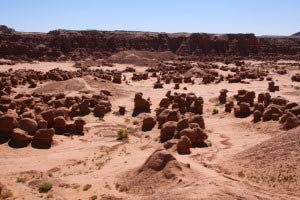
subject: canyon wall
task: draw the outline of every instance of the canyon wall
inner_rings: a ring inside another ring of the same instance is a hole
[[[46,33],[30,33],[18,32],[3,26],[0,29],[0,58],[28,59],[49,60],[65,60],[69,59],[76,60],[88,57],[99,58],[104,58],[120,51],[129,50],[166,51],[171,51],[181,56],[192,56],[196,57],[209,56],[259,56],[300,55],[300,37],[257,37],[253,34],[215,34],[195,33],[191,34],[183,33],[172,34],[143,32],[111,31],[77,31],[57,30]]]

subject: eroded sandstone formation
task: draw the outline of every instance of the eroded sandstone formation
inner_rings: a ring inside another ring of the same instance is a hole
[[[257,37],[253,34],[215,34],[195,33],[189,34],[185,33],[179,34],[155,33],[149,32],[105,31],[95,31],[97,30],[81,31],[55,30],[47,33],[27,33],[17,32],[5,26],[1,26],[0,35],[0,57],[22,60],[23,59],[29,60],[33,59],[42,60],[79,60],[84,57],[104,58],[118,52],[126,50],[166,51],[170,51],[178,55],[187,57],[220,56],[255,56],[256,58],[260,56],[295,55],[300,53],[300,46],[299,44],[300,38],[294,37]]]

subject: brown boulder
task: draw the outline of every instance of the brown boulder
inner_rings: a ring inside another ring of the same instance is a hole
[[[142,131],[149,131],[153,129],[156,123],[156,120],[152,117],[147,117],[143,119],[142,127]]]
[[[119,111],[118,111],[120,115],[125,115],[126,111],[126,107],[124,106],[119,106]]]
[[[204,120],[202,115],[195,115],[191,117],[188,122],[191,123],[196,123],[200,125],[198,126],[202,129],[205,129],[205,125]]]
[[[201,147],[206,146],[204,140],[206,140],[208,137],[206,133],[205,133],[203,129],[199,128],[195,128],[191,129],[190,127],[179,132],[178,134],[180,137],[183,136],[187,136],[190,140],[193,147]]]
[[[9,138],[11,135],[12,131],[17,125],[17,120],[15,116],[11,114],[5,114],[1,116],[0,117],[0,139],[5,138]]]
[[[55,118],[54,119],[53,128],[54,128],[57,134],[61,134],[65,132],[66,126],[66,121],[64,117],[60,116],[59,116]]]
[[[178,121],[177,126],[177,131],[180,132],[180,131],[189,127],[189,121],[186,117],[185,119],[182,119]]]
[[[255,112],[254,110],[253,117],[253,122],[256,123],[260,121],[261,121],[262,114],[261,111],[257,110]]]
[[[28,135],[28,132],[18,128],[14,128],[16,129],[13,129],[12,133],[12,137],[10,141],[10,145],[14,147],[18,147],[18,148],[27,146],[28,145],[29,145],[32,140],[32,136]]]
[[[225,104],[225,112],[231,113],[229,112],[231,112],[233,107],[234,107],[234,102],[232,101],[228,102]]]
[[[104,116],[106,112],[106,107],[103,105],[99,105],[99,104],[95,106],[94,111],[94,116],[97,117],[102,117],[100,118],[104,117]]]
[[[191,142],[189,138],[188,137],[184,135],[184,136],[181,137],[177,144],[177,152],[180,154],[190,154],[191,152],[190,150],[191,146]]]
[[[47,110],[49,111],[45,111],[41,113],[41,115],[46,122],[47,122],[48,126],[48,127],[52,127],[53,126],[54,114],[53,110]]]
[[[239,105],[234,107],[234,112],[235,116],[241,118],[245,118],[249,116],[251,114],[250,105],[249,103],[241,102]]]
[[[162,128],[161,127],[165,122],[172,121],[178,121],[181,117],[180,113],[176,110],[164,109],[163,111],[158,114],[157,118],[158,124],[158,128]]]
[[[33,138],[32,142],[32,146],[38,148],[49,148],[51,147],[52,139],[55,133],[54,129],[52,128],[50,129],[40,129],[36,131],[36,133]]]
[[[33,119],[28,118],[24,118],[19,121],[19,126],[21,129],[26,131],[30,133],[29,134],[33,135],[36,131],[38,129],[38,125],[36,121]]]
[[[283,125],[282,129],[283,128],[285,130],[289,130],[294,128],[300,125],[300,123],[299,119],[295,116],[292,116],[288,117]]]
[[[177,123],[178,122],[171,121],[164,123],[162,126],[160,134],[160,141],[162,142],[166,142],[168,140],[172,139],[174,136],[176,131]]]
[[[160,107],[167,108],[170,106],[170,102],[171,103],[169,98],[164,98],[160,101],[159,105]]]
[[[47,121],[43,119],[40,119],[37,121],[38,125],[38,129],[45,129],[49,126],[47,126]]]

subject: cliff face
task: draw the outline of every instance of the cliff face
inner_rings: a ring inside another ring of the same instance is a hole
[[[260,46],[260,51],[262,54],[273,55],[281,55],[279,54],[286,55],[293,55],[300,54],[300,37],[258,37],[258,41]]]
[[[176,52],[181,55],[190,55],[190,54],[198,56],[207,55],[238,55],[245,56],[257,53],[259,48],[256,37],[252,34],[235,34],[217,35],[203,34],[195,33],[184,39],[179,48]]]
[[[189,34],[175,34],[117,31],[113,32],[103,31],[66,31],[62,30],[52,31],[48,33],[23,33],[12,31],[6,28],[5,31],[0,32],[0,57],[4,57],[8,58],[13,57],[25,58],[44,60],[71,59],[78,59],[86,57],[104,58],[120,51],[127,50],[169,51],[171,51],[179,55],[186,56],[232,56],[269,55],[275,55],[279,54],[292,55],[300,53],[300,38],[292,37],[277,38],[275,37],[257,37],[253,34],[226,34],[220,35],[199,33]]]

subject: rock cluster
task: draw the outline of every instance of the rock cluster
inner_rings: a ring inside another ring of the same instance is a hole
[[[28,94],[17,93],[11,90],[19,85],[32,85],[38,81],[51,80],[59,81],[66,80],[77,76],[79,72],[62,73],[65,71],[55,69],[45,73],[39,72],[32,70],[23,70],[0,72],[1,79],[0,88],[0,140],[9,141],[10,146],[23,147],[31,143],[33,147],[44,148],[49,148],[54,134],[73,135],[71,134],[83,135],[85,122],[78,117],[92,113],[97,117],[104,117],[105,114],[111,111],[111,104],[108,97],[111,96],[110,92],[102,89],[98,95],[82,96],[68,96],[66,97],[64,93],[46,94],[35,92]]]
[[[239,90],[237,95],[234,96],[237,101],[237,106],[234,107],[234,113],[236,117],[240,117],[242,118],[250,116],[253,112],[253,122],[256,123],[262,121],[279,121],[282,125],[282,129],[287,130],[294,128],[300,125],[300,108],[299,104],[294,102],[290,102],[283,97],[279,96],[275,97],[271,97],[270,93],[262,93],[258,94],[257,102],[254,102],[255,96],[255,92],[249,92],[245,90]],[[225,108],[229,112],[231,107],[230,103],[226,103]]]
[[[268,83],[269,85],[268,86],[268,90],[271,92],[279,91],[279,86],[276,86],[274,81],[272,81]]]
[[[237,101],[237,105],[234,108],[234,115],[237,117],[243,118],[247,117],[252,113],[251,108],[254,105],[255,93],[254,91],[239,90],[237,95],[234,96]]]
[[[296,74],[292,76],[291,79],[291,80],[296,82],[300,82],[300,74]]]
[[[190,152],[189,147],[201,147],[206,146],[205,141],[208,137],[204,130],[205,126],[204,120],[202,115],[203,111],[203,97],[198,97],[192,93],[185,94],[181,93],[177,93],[171,94],[171,90],[166,94],[166,98],[163,98],[160,103],[160,107],[155,111],[157,112],[156,119],[159,128],[161,129],[160,134],[160,141],[168,143],[174,139],[179,139],[179,141],[176,140],[177,148],[178,153],[185,154]],[[194,115],[188,118],[187,115]]]

